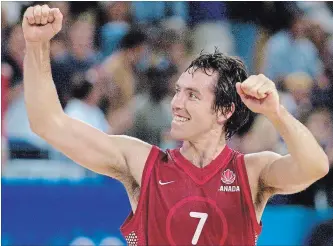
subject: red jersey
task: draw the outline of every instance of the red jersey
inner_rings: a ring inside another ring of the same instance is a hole
[[[140,245],[215,245],[242,246],[255,245],[262,227],[257,222],[248,179],[244,162],[244,155],[232,150],[227,145],[223,150],[211,163],[203,168],[198,168],[185,158],[178,149],[165,152],[154,146],[151,151],[146,162],[142,178],[141,190],[138,204],[135,214],[131,213],[122,226],[121,231],[129,246]]]

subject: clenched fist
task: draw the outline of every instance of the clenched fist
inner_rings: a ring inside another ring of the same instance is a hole
[[[274,82],[270,80],[266,77],[261,74],[259,75],[253,75],[241,83],[237,83],[236,86],[237,92],[240,96],[245,105],[252,111],[256,113],[260,113],[266,116],[273,115],[278,112],[280,104],[279,101],[279,96],[276,88]]]
[[[47,5],[39,6],[41,5],[36,5],[36,6],[28,8],[25,13],[23,19],[22,23],[23,31],[26,42],[43,42],[48,41],[60,31],[62,27],[62,22],[63,16],[58,8],[54,8],[50,9]]]

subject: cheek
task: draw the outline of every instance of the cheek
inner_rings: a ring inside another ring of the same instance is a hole
[[[198,107],[193,111],[192,118],[194,118],[197,124],[202,125],[213,124],[211,123],[217,120],[216,116],[211,108],[206,106],[200,106],[202,107]]]

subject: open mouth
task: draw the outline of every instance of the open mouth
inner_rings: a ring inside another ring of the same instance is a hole
[[[191,119],[184,117],[178,116],[174,116],[173,121],[179,123],[181,123],[189,121]]]

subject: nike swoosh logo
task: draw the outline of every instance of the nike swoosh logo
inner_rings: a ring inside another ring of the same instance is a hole
[[[174,182],[176,181],[163,182],[160,180],[159,179],[159,184],[162,185],[163,185],[169,184]]]

